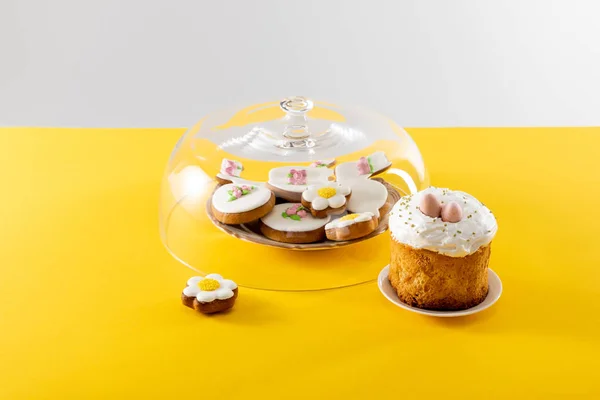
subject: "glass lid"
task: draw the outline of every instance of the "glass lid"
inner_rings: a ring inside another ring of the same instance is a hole
[[[257,104],[240,109],[217,112],[202,119],[182,136],[172,152],[163,177],[160,200],[160,230],[163,243],[176,259],[201,274],[218,273],[242,286],[275,290],[315,290],[347,286],[374,280],[379,270],[388,263],[389,251],[387,228],[388,211],[399,198],[427,187],[429,180],[421,154],[411,137],[390,119],[360,107],[345,107],[301,97],[290,97],[283,100]]]

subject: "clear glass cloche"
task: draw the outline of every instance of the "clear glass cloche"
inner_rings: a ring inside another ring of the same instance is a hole
[[[389,261],[388,212],[399,198],[429,186],[428,174],[419,149],[407,132],[391,120],[377,113],[357,107],[340,106],[303,97],[290,97],[283,100],[251,105],[244,108],[217,112],[201,119],[182,136],[171,153],[162,181],[159,212],[161,238],[166,248],[177,260],[201,274],[218,273],[244,287],[290,291],[316,290],[348,286],[371,281]],[[371,230],[359,237],[343,236],[349,232],[342,221],[364,215],[374,215]],[[296,233],[298,225],[311,231]],[[329,234],[335,231],[341,236],[335,237]]]

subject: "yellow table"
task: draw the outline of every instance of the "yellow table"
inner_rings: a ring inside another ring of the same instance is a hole
[[[491,267],[502,277],[504,294],[495,307],[477,315],[456,319],[435,319],[398,309],[380,294],[375,283],[331,291],[299,293],[259,291],[241,288],[236,307],[231,314],[208,317],[198,315],[180,304],[179,294],[191,272],[169,257],[159,241],[157,222],[158,185],[171,149],[183,129],[61,129],[0,129],[1,208],[0,285],[0,399],[182,398],[403,398],[440,396],[458,398],[557,397],[573,394],[594,399],[600,397],[600,216],[600,128],[489,129],[408,129],[424,154],[434,185],[460,188],[485,201],[498,217],[500,229],[494,245]]]

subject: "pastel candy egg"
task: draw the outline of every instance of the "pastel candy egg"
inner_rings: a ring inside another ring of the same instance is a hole
[[[455,201],[451,201],[443,206],[441,211],[441,215],[442,221],[446,222],[455,223],[461,221],[463,214],[461,206]]]
[[[422,213],[433,218],[439,217],[441,212],[441,205],[435,195],[428,193],[423,196],[420,203],[419,208]]]

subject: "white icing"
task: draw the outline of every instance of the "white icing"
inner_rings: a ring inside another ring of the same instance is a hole
[[[303,167],[293,166],[291,167],[279,167],[270,170],[268,183],[272,186],[289,192],[301,193],[308,188],[309,185],[319,184],[328,182],[328,178],[332,175],[331,171],[326,168],[310,167]],[[288,175],[291,169],[300,170],[306,170],[307,172],[306,185],[296,185],[288,183]]]
[[[213,301],[217,299],[224,300],[233,297],[234,293],[233,290],[237,288],[237,284],[231,280],[225,279],[219,274],[209,274],[203,277],[196,276],[191,278],[187,281],[187,287],[183,289],[183,294],[188,297],[195,297],[200,302],[205,303]],[[220,284],[218,289],[210,291],[205,291],[199,288],[199,284],[203,279],[214,279]]]
[[[317,197],[312,201],[312,205],[313,209],[318,210],[323,210],[330,206],[329,201],[330,200],[321,197]]]
[[[383,151],[378,151],[368,156],[367,158],[372,168],[372,173],[375,173],[384,169],[390,166],[391,162],[387,158]]]
[[[367,174],[363,175],[359,174],[357,164],[358,166],[358,161],[348,162],[342,163],[337,165],[335,169],[336,180],[339,182],[345,182],[357,179],[358,178],[367,179],[371,174]]]
[[[295,204],[293,203],[284,203],[275,206],[269,214],[261,219],[262,222],[273,229],[280,231],[291,232],[303,232],[316,230],[326,225],[330,221],[331,217],[323,218],[314,218],[307,210],[307,216],[303,218],[299,221],[283,217],[282,214],[289,208]]]
[[[358,161],[347,162],[339,164],[335,169],[336,180],[339,182],[344,182],[357,179],[356,178],[368,179],[373,173],[375,173],[382,170],[390,166],[391,162],[387,158],[384,152],[378,151],[366,157],[372,167],[372,173],[370,174],[360,174],[358,170]]]
[[[349,186],[335,182],[326,184],[309,186],[307,190],[303,192],[302,196],[304,200],[311,202],[311,206],[315,211],[323,210],[329,207],[334,208],[342,207],[346,202],[346,196],[352,192]],[[336,194],[328,199],[319,196],[318,191],[323,188],[327,188],[328,187],[336,190]]]
[[[431,187],[413,195],[402,198],[393,208],[390,218],[390,228],[392,236],[396,241],[418,249],[426,249],[453,257],[463,257],[473,253],[481,247],[490,244],[497,231],[497,222],[491,211],[475,198],[467,193],[434,187]],[[439,218],[432,218],[421,213],[418,208],[422,198],[427,193],[434,194],[444,205],[454,200],[460,205],[463,211],[463,219],[456,223],[444,222]]]
[[[260,207],[268,202],[273,192],[261,186],[256,186],[250,193],[230,202],[230,196],[228,192],[234,186],[240,186],[236,184],[226,184],[217,189],[213,195],[212,199],[212,203],[216,210],[222,213],[238,213],[250,211]]]
[[[220,174],[226,176],[234,176],[238,177],[240,176],[243,169],[242,163],[238,161],[233,160],[223,159],[221,165]],[[235,168],[233,172],[233,174],[227,174],[226,170],[228,166],[231,161],[234,165],[235,163]]]
[[[358,213],[358,215],[355,219],[342,220],[342,218],[339,218],[327,224],[325,228],[328,229],[343,228],[352,225],[356,223],[369,221],[373,218],[374,214],[370,212],[365,212],[363,213]]]
[[[388,197],[388,192],[385,186],[381,183],[375,180],[358,178],[346,183],[352,188],[352,195],[348,202],[347,209],[354,213],[370,212],[379,218],[379,209],[385,205]]]

